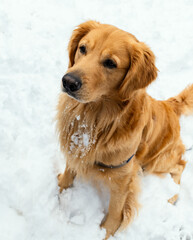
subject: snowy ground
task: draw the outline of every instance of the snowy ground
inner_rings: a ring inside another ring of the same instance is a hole
[[[67,44],[71,33],[74,27],[85,20],[93,19],[106,23],[113,24],[132,33],[151,47],[157,57],[157,66],[160,71],[157,81],[149,87],[148,92],[157,99],[163,99],[175,95],[188,84],[193,82],[193,0],[146,0],[142,1],[136,0],[91,0],[40,0],[0,0],[0,166],[0,239],[9,240],[101,240],[106,233],[98,227],[104,215],[103,211],[107,206],[107,196],[100,197],[96,191],[87,183],[76,181],[74,187],[65,191],[59,198],[56,177],[57,173],[63,171],[65,167],[65,161],[59,150],[55,129],[54,117],[58,94],[60,90],[60,80],[67,68]],[[180,199],[175,207],[167,203],[167,199],[179,190],[168,175],[165,179],[149,176],[142,179],[141,210],[135,220],[125,232],[119,233],[111,239],[154,240],[193,240],[193,150],[187,152],[185,156],[188,163],[183,175],[180,191]],[[193,144],[193,117],[182,117],[181,122],[183,139],[188,150]]]

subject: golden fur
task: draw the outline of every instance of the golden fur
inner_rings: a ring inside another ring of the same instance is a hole
[[[88,21],[80,25],[74,30],[68,46],[69,54],[69,67],[67,73],[76,73],[82,79],[82,86],[73,98],[61,92],[57,109],[57,126],[61,148],[66,157],[66,171],[58,176],[60,191],[69,187],[73,182],[74,177],[78,175],[89,180],[102,181],[110,190],[111,196],[108,213],[105,219],[100,225],[106,229],[106,239],[120,228],[125,227],[132,219],[138,207],[138,195],[140,187],[139,173],[143,168],[144,172],[156,174],[170,173],[176,183],[180,184],[180,178],[186,162],[182,159],[185,149],[180,137],[179,115],[187,113],[193,109],[193,84],[176,97],[163,101],[157,101],[148,95],[145,88],[157,77],[157,71],[154,54],[144,43],[140,42],[131,34],[110,25],[103,24],[93,21]],[[107,165],[119,165],[135,153],[135,157],[125,166],[115,169],[99,167],[95,162],[101,162]],[[108,57],[117,63],[117,67],[111,69],[104,67],[103,63]],[[86,45],[86,53],[82,54],[79,48]],[[171,202],[177,200],[175,195]]]

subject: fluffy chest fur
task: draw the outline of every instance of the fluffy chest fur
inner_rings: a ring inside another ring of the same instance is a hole
[[[88,121],[86,109],[78,103],[63,94],[62,93],[58,106],[58,113],[57,117],[58,121],[58,126],[61,149],[65,154],[72,168],[76,169],[80,169],[88,165],[93,163],[91,158],[88,162],[88,156],[91,153],[96,142],[95,126],[95,122]]]
[[[127,159],[136,152],[141,140],[142,132],[145,123],[140,116],[144,111],[142,102],[138,99],[138,104],[130,104],[130,106],[124,107],[117,106],[116,108],[103,104],[99,105],[89,104],[82,104],[69,97],[64,94],[61,94],[58,106],[57,124],[59,134],[61,149],[64,152],[70,167],[78,172],[84,172],[89,170],[87,169],[96,169],[95,162],[102,162],[108,165],[118,165]]]

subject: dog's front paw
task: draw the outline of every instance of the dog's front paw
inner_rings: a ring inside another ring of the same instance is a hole
[[[110,217],[109,217],[108,213],[102,221],[100,225],[101,228],[105,228],[106,230],[106,235],[104,240],[106,240],[111,236],[113,236],[120,226],[121,224],[121,217],[120,219],[118,218],[114,219]]]
[[[64,190],[62,189],[67,189],[69,187],[73,184],[73,181],[76,175],[77,174],[73,171],[67,168],[63,174],[58,174],[57,179],[58,177],[58,185],[60,188],[60,193]]]
[[[58,180],[58,185],[60,188],[60,193],[62,193],[63,189],[67,189],[68,187],[66,183],[65,184],[65,179],[64,174],[58,174],[57,178]]]

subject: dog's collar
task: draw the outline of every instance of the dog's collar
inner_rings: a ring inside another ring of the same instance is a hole
[[[95,162],[95,166],[96,165],[103,168],[107,168],[114,169],[119,168],[124,166],[128,163],[129,163],[132,158],[133,158],[135,154],[133,154],[130,158],[123,162],[119,165],[107,165],[101,162]]]

